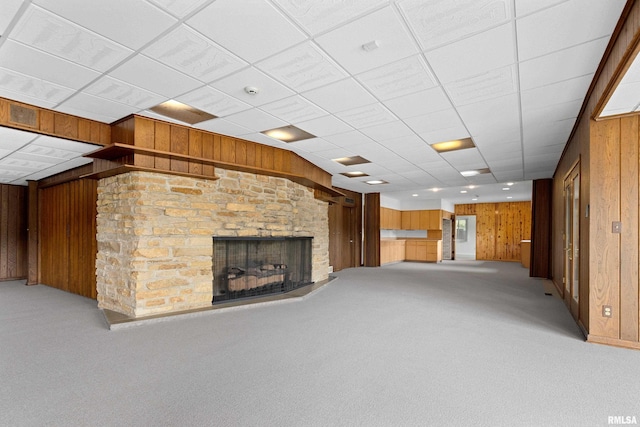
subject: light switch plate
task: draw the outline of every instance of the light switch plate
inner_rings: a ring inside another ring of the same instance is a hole
[[[612,224],[612,233],[616,233],[617,234],[621,233],[621,225],[622,225],[620,221],[613,221]]]

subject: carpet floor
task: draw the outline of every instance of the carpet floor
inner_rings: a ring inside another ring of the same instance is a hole
[[[0,282],[0,426],[581,426],[607,426],[610,416],[640,416],[640,352],[586,343],[561,300],[544,294],[542,281],[529,278],[520,264],[476,261],[450,261],[437,264],[402,263],[376,268],[346,269],[335,274],[339,278],[302,300],[180,318],[110,332],[95,301],[44,286],[25,287],[19,282]]]

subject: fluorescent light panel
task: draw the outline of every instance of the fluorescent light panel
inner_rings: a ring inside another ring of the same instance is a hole
[[[339,173],[342,175],[351,178],[362,177],[369,176],[369,175],[363,172],[359,171],[355,171],[351,172],[347,172]]]
[[[150,110],[158,114],[189,124],[194,124],[217,118],[217,116],[208,113],[191,106],[172,100],[170,100],[150,108]]]
[[[299,141],[316,137],[316,136],[305,131],[292,125],[281,127],[263,131],[261,133],[272,138],[288,143]]]
[[[359,164],[370,163],[370,161],[360,156],[353,156],[349,157],[345,157],[333,159],[332,160],[346,166],[356,165]]]
[[[471,138],[465,138],[461,139],[431,144],[431,147],[439,153],[472,148],[476,147]]]

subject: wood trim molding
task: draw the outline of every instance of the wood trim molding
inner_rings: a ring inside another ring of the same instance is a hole
[[[587,334],[587,342],[619,347],[640,350],[640,342],[636,342],[606,337],[594,335],[595,334]]]
[[[35,181],[28,181],[28,245],[27,249],[28,253],[28,270],[27,285],[34,285],[38,284],[39,270],[39,219],[38,215],[39,211],[38,192],[38,183]]]

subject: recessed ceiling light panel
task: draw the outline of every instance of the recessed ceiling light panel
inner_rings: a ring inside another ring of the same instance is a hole
[[[190,124],[194,124],[217,118],[217,116],[210,114],[206,112],[174,100],[170,100],[150,108],[150,110],[158,114],[183,122]]]
[[[315,138],[316,136],[305,131],[292,125],[281,127],[263,131],[261,133],[272,138],[288,143],[290,143],[311,138]]]
[[[449,141],[436,143],[431,145],[432,148],[439,153],[472,148],[476,147],[471,138],[464,138],[456,140]]]
[[[368,184],[371,185],[377,185],[388,184],[388,182],[383,180],[372,180],[368,181],[364,181]]]
[[[346,172],[340,173],[341,175],[346,176],[350,178],[362,177],[369,176],[369,175],[363,172],[359,171],[353,171],[351,172]]]
[[[359,164],[370,163],[370,161],[360,156],[353,156],[349,157],[345,157],[333,159],[332,160],[346,166],[356,165]]]

